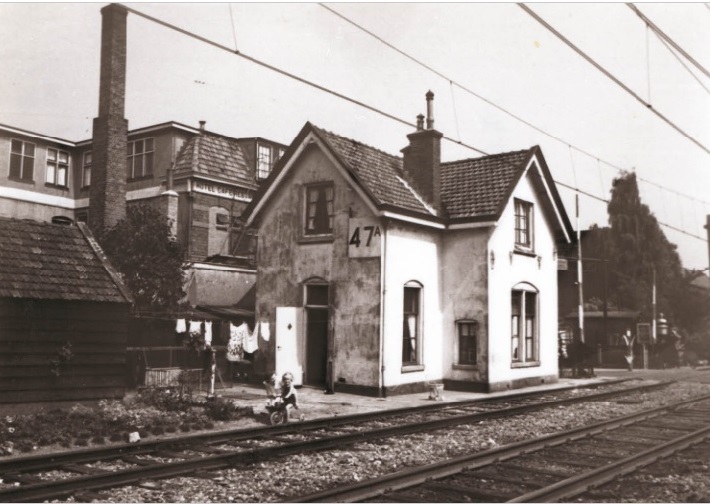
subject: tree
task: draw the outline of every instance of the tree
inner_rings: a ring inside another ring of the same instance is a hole
[[[608,273],[608,301],[620,308],[640,311],[642,319],[652,319],[652,294],[654,269],[656,276],[657,300],[657,314],[663,313],[673,323],[690,330],[701,325],[708,306],[697,297],[697,290],[689,288],[690,277],[684,273],[676,245],[669,242],[648,206],[642,203],[635,173],[624,173],[613,181],[610,201],[607,209],[610,226],[602,228],[594,226],[586,233],[584,255],[590,257],[605,258],[609,260]]]
[[[112,263],[116,267],[134,298],[136,311],[166,311],[178,309],[181,305],[184,297],[183,287],[184,281],[182,248],[172,235],[169,220],[156,208],[148,203],[142,202],[128,206],[126,217],[110,229],[103,232],[97,239]]]

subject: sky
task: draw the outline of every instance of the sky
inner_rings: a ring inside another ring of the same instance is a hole
[[[128,17],[128,54],[126,112],[130,130],[172,120],[195,127],[204,119],[209,131],[233,137],[262,136],[288,145],[307,122],[396,155],[405,146],[412,127],[262,67],[231,52],[237,51],[410,123],[426,110],[425,93],[433,90],[435,128],[454,141],[442,141],[443,161],[481,156],[480,152],[460,146],[457,141],[492,155],[539,145],[556,182],[581,189],[579,226],[607,225],[606,204],[597,198],[609,199],[612,181],[623,169],[637,174],[642,199],[661,223],[668,240],[677,245],[684,268],[708,269],[706,218],[710,213],[710,154],[684,136],[690,136],[710,151],[710,79],[689,62],[671,51],[625,3],[560,3],[526,4],[536,13],[684,133],[678,132],[564,43],[516,4],[508,3],[226,3],[127,3],[123,4],[231,49],[223,50],[174,31],[132,13]],[[74,141],[90,138],[93,118],[97,116],[101,14],[104,3],[0,3],[0,123]],[[710,68],[710,6],[702,3],[641,3],[636,7],[706,70]],[[575,224],[575,190],[557,186],[571,220]]]

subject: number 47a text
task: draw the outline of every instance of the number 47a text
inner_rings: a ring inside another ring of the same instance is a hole
[[[379,226],[363,226],[363,236],[362,240],[364,240],[365,233],[367,235],[367,239],[363,246],[370,246],[372,241],[373,237],[381,236],[381,232]],[[359,248],[362,243],[360,233],[360,225],[354,229],[349,242],[349,245],[354,245]]]

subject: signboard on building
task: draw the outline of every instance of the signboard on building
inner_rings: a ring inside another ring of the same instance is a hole
[[[348,246],[348,256],[352,258],[358,258],[379,257],[381,254],[381,239],[382,233],[379,220],[375,218],[350,218],[349,223]]]
[[[195,192],[213,195],[218,197],[247,202],[251,201],[252,197],[251,191],[246,189],[234,187],[227,185],[198,179],[193,182],[192,188]]]
[[[641,344],[652,344],[653,342],[651,327],[651,323],[637,323],[637,328],[638,342]]]

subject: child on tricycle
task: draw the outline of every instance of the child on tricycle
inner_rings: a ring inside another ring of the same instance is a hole
[[[298,408],[297,393],[293,383],[293,376],[289,371],[283,375],[279,394],[276,389],[276,375],[272,376],[270,380],[264,382],[268,398],[266,408],[269,414],[270,424],[275,425],[285,423],[289,421],[293,415],[292,411]],[[304,421],[304,415],[300,415],[299,420]]]

